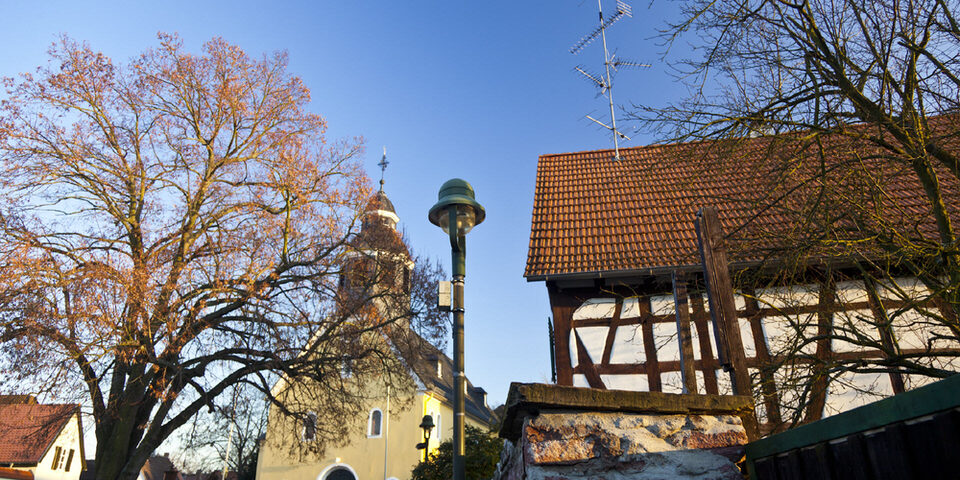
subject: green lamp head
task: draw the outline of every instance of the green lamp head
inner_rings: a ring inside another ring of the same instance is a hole
[[[438,202],[429,210],[429,218],[430,222],[442,228],[445,232],[449,233],[450,228],[450,210],[455,208],[456,216],[456,229],[459,235],[465,235],[476,225],[482,223],[485,218],[485,210],[475,199],[475,194],[471,185],[464,180],[456,178],[447,181],[441,186],[438,196]]]

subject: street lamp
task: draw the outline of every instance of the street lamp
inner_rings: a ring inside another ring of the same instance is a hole
[[[442,228],[449,236],[452,252],[453,296],[452,307],[454,323],[453,333],[454,373],[454,421],[453,444],[453,480],[465,480],[465,444],[464,431],[465,409],[465,378],[464,374],[463,317],[464,313],[463,292],[465,269],[465,235],[476,225],[480,224],[485,218],[485,210],[475,199],[474,191],[469,183],[461,179],[451,179],[441,186],[438,196],[438,202],[429,210],[429,221]]]
[[[426,462],[429,449],[429,443],[431,431],[435,426],[431,415],[425,415],[422,420],[421,424],[419,426],[423,432],[424,442],[418,443],[416,446],[417,449],[424,449],[424,462]]]

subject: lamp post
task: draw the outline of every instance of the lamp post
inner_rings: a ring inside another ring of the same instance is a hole
[[[465,270],[465,235],[476,225],[480,224],[485,218],[485,210],[475,199],[475,192],[469,183],[461,179],[451,179],[441,186],[438,196],[438,202],[429,210],[429,221],[442,228],[449,236],[452,252],[452,290],[454,374],[454,421],[453,444],[453,480],[465,480],[465,440],[464,436],[465,404],[464,351],[463,338],[464,333],[463,318],[464,314],[463,293]]]
[[[426,462],[428,458],[429,447],[429,443],[431,432],[434,427],[435,426],[431,415],[425,415],[422,420],[421,424],[419,426],[423,432],[424,442],[418,443],[416,446],[417,449],[424,449],[424,457],[423,461]]]

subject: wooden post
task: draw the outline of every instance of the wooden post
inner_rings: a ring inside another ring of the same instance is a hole
[[[875,319],[883,348],[883,357],[890,358],[899,355],[899,348],[892,332],[892,322],[888,315],[884,306],[877,292],[876,282],[868,276],[864,276],[864,284],[868,299],[868,303]],[[905,384],[903,376],[899,371],[892,371],[888,373],[894,395],[905,392]]]
[[[744,352],[729,271],[726,248],[716,207],[705,207],[700,209],[695,223],[711,315],[717,339],[720,361],[725,371],[730,372],[734,395],[752,395],[751,385]]]
[[[672,278],[678,337],[680,348],[681,371],[684,393],[696,394],[698,393],[696,380],[690,320],[686,279],[682,273],[674,270]]]
[[[580,304],[577,298],[569,294],[561,292],[555,286],[548,284],[548,289],[553,317],[557,380],[557,385],[573,386],[573,369],[570,354],[570,336],[572,329],[572,321],[573,313]]]

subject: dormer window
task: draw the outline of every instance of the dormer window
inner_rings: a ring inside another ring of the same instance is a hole
[[[486,400],[487,392],[483,388],[479,387],[473,387],[473,393],[475,398],[487,408],[487,398]]]
[[[426,357],[431,367],[435,367],[436,376],[438,379],[442,379],[442,360],[440,355],[430,355]]]

